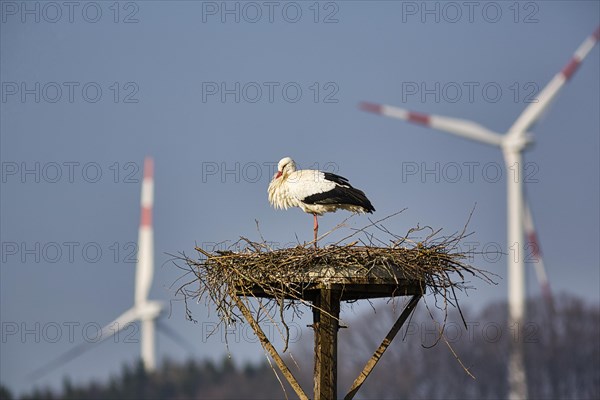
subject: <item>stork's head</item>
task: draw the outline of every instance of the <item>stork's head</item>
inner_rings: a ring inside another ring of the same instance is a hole
[[[278,170],[275,176],[275,180],[282,176],[286,177],[291,173],[295,171],[296,171],[296,165],[294,161],[290,157],[286,157],[282,159],[281,159],[278,164]]]

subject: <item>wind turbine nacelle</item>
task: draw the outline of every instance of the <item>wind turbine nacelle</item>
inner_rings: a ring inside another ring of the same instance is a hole
[[[155,319],[161,314],[164,309],[163,303],[156,301],[148,301],[141,304],[135,306],[137,317],[142,320],[147,319]]]
[[[525,133],[509,133],[505,135],[502,141],[501,147],[505,150],[509,150],[519,152],[532,146],[535,142],[533,134],[527,132]]]

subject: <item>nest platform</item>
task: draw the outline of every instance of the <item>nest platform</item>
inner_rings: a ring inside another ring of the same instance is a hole
[[[327,247],[315,249],[308,246],[302,246],[273,250],[259,243],[248,242],[252,245],[241,251],[223,251],[209,252],[201,248],[196,248],[202,257],[199,261],[186,258],[187,265],[192,268],[200,287],[196,293],[187,293],[193,297],[208,296],[221,312],[227,315],[230,295],[268,299],[313,301],[321,289],[339,289],[342,301],[415,295],[422,295],[427,291],[451,298],[451,290],[464,288],[465,276],[478,276],[480,271],[464,263],[466,255],[454,251],[445,244],[425,246],[420,244],[410,248],[396,246],[384,247],[348,245]]]
[[[340,301],[353,301],[366,299],[387,298],[400,296],[421,295],[425,293],[426,287],[424,280],[412,279],[408,278],[402,268],[395,265],[375,266],[369,269],[355,266],[338,267],[323,265],[318,265],[306,269],[302,274],[296,274],[286,280],[287,290],[274,293],[272,288],[280,285],[281,281],[276,279],[272,281],[265,280],[260,285],[250,281],[242,282],[234,286],[236,294],[242,296],[249,296],[264,298],[278,298],[282,296],[287,300],[300,299],[313,302],[317,299],[323,289],[339,291],[340,295]]]
[[[426,291],[442,298],[444,304],[457,306],[456,291],[466,288],[468,277],[476,277],[491,282],[486,273],[465,263],[468,255],[457,250],[462,234],[434,243],[412,242],[412,247],[406,247],[405,238],[400,238],[386,247],[351,244],[329,246],[316,249],[309,245],[274,250],[265,243],[258,243],[243,239],[247,245],[243,251],[210,251],[195,247],[200,256],[198,260],[182,257],[196,278],[179,289],[186,298],[204,299],[209,304],[214,306],[222,322],[228,325],[244,319],[251,325],[265,351],[269,353],[300,399],[309,399],[259,325],[263,321],[279,321],[286,340],[283,352],[287,350],[289,331],[284,310],[299,314],[300,305],[312,308],[315,347],[314,399],[337,399],[337,332],[340,326],[340,306],[343,301],[411,296],[397,320],[367,363],[344,398],[349,400],[354,397],[404,323],[413,311]]]

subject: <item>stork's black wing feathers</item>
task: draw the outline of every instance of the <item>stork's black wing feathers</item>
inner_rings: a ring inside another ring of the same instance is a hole
[[[324,174],[326,180],[336,183],[336,186],[331,190],[306,197],[302,201],[308,204],[320,204],[324,205],[331,204],[341,204],[357,206],[364,208],[365,212],[371,213],[376,210],[366,196],[362,191],[351,186],[347,179],[338,175],[326,172]]]

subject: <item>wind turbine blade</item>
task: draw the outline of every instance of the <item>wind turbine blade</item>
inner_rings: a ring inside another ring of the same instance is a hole
[[[101,332],[101,336],[102,340],[108,339],[122,330],[131,323],[132,323],[140,319],[140,313],[137,308],[133,307],[126,311],[110,323],[103,327]]]
[[[525,199],[524,216],[524,227],[528,248],[532,250],[527,255],[532,255],[532,261],[538,282],[539,282],[544,301],[552,308],[553,300],[549,282],[543,260],[540,246],[536,231],[534,226],[532,214],[527,199]]]
[[[31,372],[28,376],[28,379],[37,380],[45,376],[49,373],[55,370],[101,343],[112,337],[122,330],[131,323],[138,319],[137,311],[133,307],[122,314],[110,323],[103,327],[99,333],[98,340],[93,342],[87,342],[81,343],[70,349],[55,359]]]
[[[549,105],[564,85],[574,74],[581,63],[589,53],[598,41],[600,37],[600,25],[594,33],[590,36],[581,44],[565,67],[559,72],[552,79],[538,95],[538,101],[529,105],[521,114],[509,130],[508,133],[513,136],[524,135],[529,128],[538,120],[543,112]]]
[[[50,362],[36,369],[27,375],[27,379],[34,381],[38,380],[47,375],[51,372],[64,365],[70,361],[74,359],[88,350],[95,344],[93,343],[85,342],[75,346],[64,353]]]
[[[502,141],[502,136],[473,121],[462,119],[433,115],[424,114],[410,111],[402,108],[397,107],[366,102],[362,102],[359,106],[361,110],[385,116],[404,120],[410,122],[423,125],[472,140],[496,146],[500,146]]]
[[[154,267],[152,215],[154,186],[153,177],[153,162],[152,158],[146,157],[144,164],[144,177],[142,182],[141,203],[141,219],[139,231],[138,246],[138,257],[136,269],[135,296],[135,304],[139,305],[147,301],[153,277]]]
[[[157,319],[157,328],[168,337],[175,343],[179,345],[182,349],[191,354],[195,353],[195,346],[178,332],[163,322]]]

